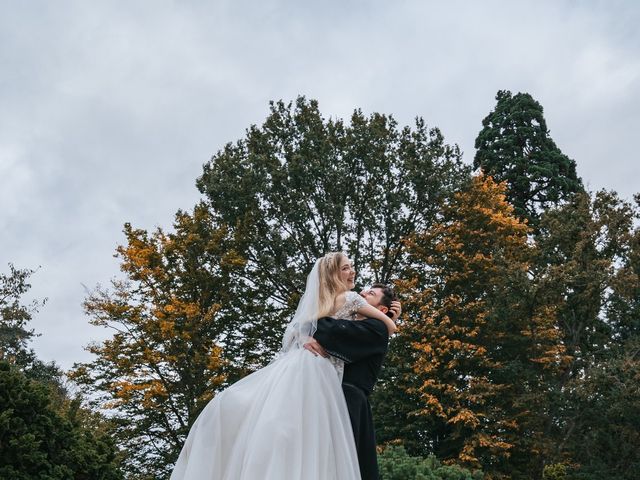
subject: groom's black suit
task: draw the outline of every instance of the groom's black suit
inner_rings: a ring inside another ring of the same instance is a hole
[[[328,353],[345,361],[345,367],[342,385],[353,429],[362,480],[380,480],[377,461],[375,433],[369,397],[377,380],[388,346],[389,337],[387,328],[382,321],[371,318],[355,321],[325,317],[318,320],[314,337]]]

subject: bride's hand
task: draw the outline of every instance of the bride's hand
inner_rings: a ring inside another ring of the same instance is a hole
[[[316,356],[321,356],[327,358],[329,357],[328,353],[325,350],[316,340],[312,338],[311,340],[303,345],[303,347],[311,352]]]

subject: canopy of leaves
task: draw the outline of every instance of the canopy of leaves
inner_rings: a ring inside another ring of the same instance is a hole
[[[323,119],[316,102],[300,97],[294,104],[272,103],[270,114],[262,126],[251,126],[244,139],[228,144],[207,163],[197,185],[207,198],[212,214],[222,224],[227,225],[237,242],[236,249],[247,261],[243,282],[246,289],[245,300],[256,308],[267,304],[275,308],[269,326],[262,324],[261,335],[271,340],[271,351],[277,350],[284,323],[295,307],[304,286],[304,278],[316,259],[329,251],[338,250],[347,252],[353,260],[361,283],[373,281],[388,282],[403,268],[403,237],[432,225],[443,200],[467,178],[469,169],[462,164],[458,147],[446,145],[439,129],[428,129],[422,119],[417,119],[414,127],[399,128],[393,117],[375,113],[368,117],[356,109],[347,125],[340,119]]]

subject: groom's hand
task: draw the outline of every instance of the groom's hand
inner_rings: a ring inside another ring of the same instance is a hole
[[[330,356],[328,354],[325,350],[316,340],[312,338],[310,341],[304,344],[304,348],[308,350],[314,354],[316,356],[321,356],[326,358]]]
[[[396,323],[402,312],[401,303],[398,301],[392,301],[391,306],[389,309],[391,311],[392,315],[391,319],[392,319],[394,323]]]

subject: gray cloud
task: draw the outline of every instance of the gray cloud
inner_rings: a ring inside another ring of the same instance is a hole
[[[634,142],[640,119],[640,7],[634,2],[472,2],[468,1],[326,2],[313,5],[290,1],[233,2],[169,1],[113,2],[16,2],[0,0],[0,60],[3,72],[0,82],[0,263],[11,261],[22,267],[43,266],[33,278],[32,296],[50,298],[32,325],[44,335],[34,343],[39,356],[70,366],[73,361],[88,359],[81,346],[109,334],[89,325],[81,310],[85,285],[105,284],[118,272],[113,253],[125,221],[143,229],[169,225],[177,208],[190,208],[200,196],[193,185],[203,163],[225,143],[242,137],[249,124],[262,122],[270,99],[292,100],[300,93],[318,99],[326,116],[347,117],[355,107],[392,114],[402,123],[411,123],[416,115],[424,117],[430,125],[439,126],[450,143],[459,143],[470,163],[474,139],[498,89],[529,92],[544,105],[548,124],[559,147],[578,162],[579,172],[592,189],[611,188],[628,198],[638,190]]]

